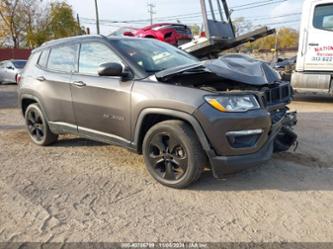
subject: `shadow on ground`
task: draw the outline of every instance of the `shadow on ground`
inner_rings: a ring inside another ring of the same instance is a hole
[[[99,146],[103,146],[107,145],[107,144],[100,142],[90,140],[82,138],[76,137],[74,138],[61,138],[55,143],[51,145],[54,147],[90,147]]]
[[[297,101],[311,102],[318,103],[333,103],[333,96],[316,95],[302,94],[295,94],[294,100]]]

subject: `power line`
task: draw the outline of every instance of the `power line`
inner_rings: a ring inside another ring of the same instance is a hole
[[[272,17],[267,16],[263,16],[257,17],[259,18],[253,17],[245,18],[245,20],[249,20],[255,22],[263,20],[280,19],[278,18],[289,17],[299,15],[302,13],[298,12],[293,12],[295,13],[284,14],[286,15],[270,16]],[[129,22],[120,22],[116,21],[104,20],[101,19],[100,21],[102,26],[109,26],[120,27],[119,23],[120,24],[124,24]],[[81,21],[85,23],[90,23],[90,24],[95,21],[93,20],[95,19],[81,18]],[[185,17],[183,18],[178,18],[181,20],[187,20],[192,19],[197,17]],[[130,23],[133,24],[133,22]],[[139,24],[138,22],[137,24]],[[116,25],[117,24],[119,25]]]
[[[245,7],[243,7],[232,9],[234,12],[239,11],[251,9],[260,7],[269,5],[273,4],[280,3],[288,1],[289,0],[282,0],[276,1],[272,0],[270,1],[266,1],[266,3],[263,3],[251,6]]]
[[[260,0],[262,1],[257,1],[246,4],[231,7],[231,8],[234,12],[243,10],[256,8],[268,5],[275,4],[287,1],[288,0]],[[189,13],[181,15],[167,16],[163,17],[155,18],[156,21],[167,21],[179,19],[191,18],[195,18],[200,17],[202,16],[201,12],[192,12],[194,13]],[[113,23],[141,23],[152,22],[152,17],[149,19],[142,19],[132,20],[118,21],[104,20],[102,21]],[[155,14],[153,10],[153,8],[156,6],[152,4],[153,7],[149,7],[148,11],[150,14],[150,10]],[[86,20],[90,18],[88,18],[81,18]],[[217,9],[215,12],[217,13]]]
[[[269,25],[278,25],[282,24],[293,23],[300,22],[300,19],[295,19],[297,20],[292,20],[280,22],[276,22],[264,24],[268,26]]]
[[[270,2],[276,1],[274,0],[262,0],[264,1],[259,1],[251,2],[249,3],[236,6],[231,7],[234,8],[240,8],[249,6],[254,5],[265,3]]]

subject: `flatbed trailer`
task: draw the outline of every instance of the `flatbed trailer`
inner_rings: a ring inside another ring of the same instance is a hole
[[[242,35],[236,36],[229,9],[226,0],[216,0],[216,4],[214,5],[212,0],[204,0],[200,0],[203,22],[205,36],[194,40],[179,47],[189,53],[201,59],[212,58],[217,58],[222,51],[233,48],[250,41],[254,41],[258,39],[275,33],[275,29],[270,29],[266,27],[263,27]],[[208,1],[209,11],[207,8],[207,1]]]

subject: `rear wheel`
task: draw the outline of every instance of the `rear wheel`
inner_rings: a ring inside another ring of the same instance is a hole
[[[51,132],[49,128],[45,118],[38,104],[32,104],[30,105],[29,105],[25,113],[25,119],[28,132],[31,138],[34,143],[41,146],[45,146],[53,143],[57,141],[58,135],[55,134]]]
[[[152,177],[162,184],[174,188],[183,188],[199,179],[200,176],[206,163],[206,157],[200,143],[191,127],[182,121],[174,120],[170,120],[159,123],[152,127],[147,133],[144,139],[143,146],[143,152],[146,165],[147,168]]]

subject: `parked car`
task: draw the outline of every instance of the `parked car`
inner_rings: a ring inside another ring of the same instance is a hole
[[[182,24],[174,23],[157,23],[159,24],[154,24],[143,28],[131,31],[125,31],[123,34],[127,36],[134,36],[144,38],[151,38],[166,42],[170,44],[175,46],[179,46],[191,41],[193,37],[191,30],[188,26]]]
[[[0,62],[0,84],[3,83],[16,83],[17,81],[17,77],[24,67],[27,61],[25,60],[8,60]]]
[[[273,151],[287,150],[295,141],[297,137],[292,128],[296,121],[295,113],[289,113],[286,105],[291,101],[292,91],[289,82],[281,82],[278,74],[265,63],[240,55],[230,55],[217,60],[202,61],[168,44],[156,40],[122,37],[81,36],[49,42],[34,50],[19,82],[19,101],[29,134],[34,143],[44,146],[56,142],[59,134],[70,133],[91,139],[125,147],[139,154],[143,154],[148,171],[159,183],[176,188],[183,188],[197,180],[205,167],[211,168],[215,177],[220,177],[266,161],[271,158]]]

